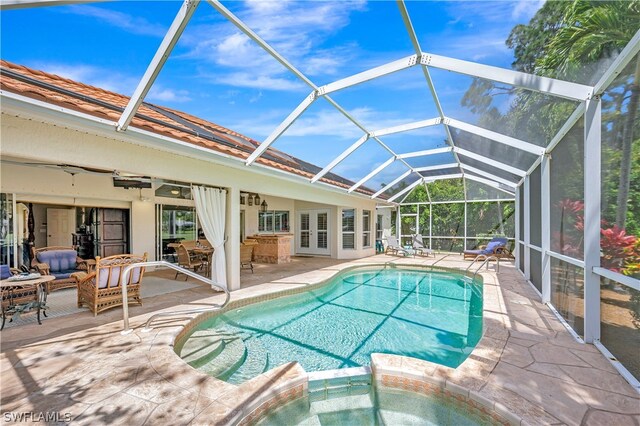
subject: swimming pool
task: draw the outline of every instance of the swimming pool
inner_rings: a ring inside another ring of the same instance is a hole
[[[201,323],[179,349],[180,356],[192,366],[213,376],[232,383],[241,383],[277,366],[297,360],[307,372],[369,365],[372,352],[403,355],[430,361],[454,368],[464,361],[480,339],[482,331],[482,286],[457,273],[396,268],[379,268],[374,270],[355,270],[341,274],[322,287],[299,294],[259,303],[232,310]]]

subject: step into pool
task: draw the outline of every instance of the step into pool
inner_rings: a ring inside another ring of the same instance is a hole
[[[466,426],[491,425],[497,423],[490,415],[458,400],[440,395],[425,395],[388,388],[378,388],[372,383],[370,374],[319,381],[309,380],[309,395],[278,408],[257,421],[256,426],[287,425],[293,426],[330,425],[358,425],[362,426],[403,425]]]
[[[427,360],[455,368],[464,361],[480,339],[482,331],[482,284],[478,281],[472,281],[460,274],[450,272],[396,268],[381,268],[346,272],[336,277],[324,286],[299,294],[250,305],[230,311],[199,324],[180,348],[179,354],[190,365],[208,374],[231,383],[239,384],[277,366],[293,361],[299,362],[306,371],[319,371],[369,365],[371,353],[397,354]]]

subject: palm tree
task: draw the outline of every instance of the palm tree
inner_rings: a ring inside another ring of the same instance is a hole
[[[640,22],[640,0],[603,2],[583,0],[575,0],[567,10],[563,19],[564,24],[548,46],[547,54],[537,62],[541,69],[548,71],[553,70],[561,76],[576,75],[585,64],[609,58],[624,48],[638,30],[638,22]],[[632,146],[635,120],[640,98],[640,56],[636,60],[632,83],[628,86],[630,94],[626,119],[621,133],[622,149],[616,223],[621,229],[625,227],[631,170]]]

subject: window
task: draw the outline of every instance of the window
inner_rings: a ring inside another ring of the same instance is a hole
[[[371,211],[365,210],[364,209],[362,218],[363,220],[363,228],[362,226],[363,232],[362,231],[363,238],[363,248],[371,247],[371,229],[370,225]]]
[[[270,233],[289,232],[289,211],[268,211],[264,212],[258,212],[259,232],[264,233]]]
[[[378,214],[377,216],[376,229],[376,239],[378,240],[382,240],[383,236],[383,215]]]
[[[355,249],[355,209],[346,209],[342,211],[342,245],[343,249]]]

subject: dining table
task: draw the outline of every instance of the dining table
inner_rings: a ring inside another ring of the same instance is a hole
[[[191,258],[199,258],[207,262],[208,265],[211,265],[213,254],[215,250],[214,248],[209,246],[197,243],[193,244],[185,244],[181,242],[177,242],[173,243],[170,243],[166,246],[175,249],[182,244],[188,252]],[[208,277],[209,272],[207,272]],[[210,270],[210,267],[207,269]]]

